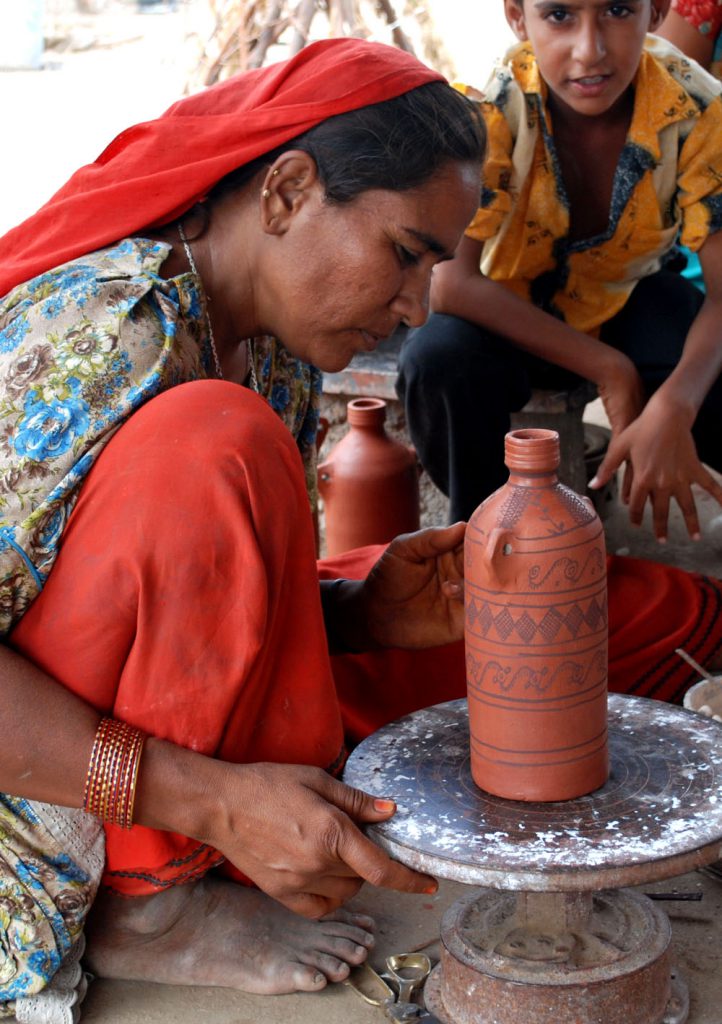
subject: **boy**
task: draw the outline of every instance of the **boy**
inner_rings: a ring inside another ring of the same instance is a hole
[[[722,503],[722,490],[700,460],[722,470],[722,147],[721,85],[667,44],[647,36],[664,20],[670,0],[504,0],[507,19],[520,43],[509,52],[480,98],[489,136],[481,205],[452,262],[436,269],[432,285],[433,317],[407,340],[400,358],[399,394],[405,399],[410,430],[423,464],[451,501],[451,519],[468,518],[478,503],[505,480],[502,437],[509,427],[509,413],[527,401],[531,385],[559,386],[581,377],[596,383],[612,427],[611,445],[592,485],[603,486],[622,463],[627,462],[623,490],[633,524],[640,524],[647,499],[652,503],[655,536],[665,541],[670,500],[677,500],[692,538],[700,537],[692,484],[701,485]],[[665,264],[678,239],[700,255],[707,289],[706,297]]]

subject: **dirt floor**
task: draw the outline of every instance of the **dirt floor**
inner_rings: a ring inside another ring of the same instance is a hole
[[[250,1024],[368,1024],[388,1020],[382,1009],[368,1004],[345,985],[333,985],[322,993],[274,997],[249,996],[223,989],[177,988],[148,984],[95,981],[91,987],[84,1008],[83,1021],[92,1024]],[[690,993],[689,1024],[719,1024],[722,1019],[722,972],[718,967],[722,948],[722,882],[696,872],[666,882],[639,887],[645,892],[703,893],[701,902],[660,903],[671,918],[676,964],[686,979]],[[376,970],[383,970],[387,956],[423,947],[434,963],[440,954],[437,940],[442,912],[457,899],[468,894],[468,887],[458,883],[444,882],[435,898],[405,896],[370,890],[362,892],[353,904],[374,915],[379,927],[377,947],[370,959]],[[577,1022],[560,1020],[557,1024],[573,1024]]]
[[[157,115],[182,93],[188,62],[192,58],[197,24],[193,1],[144,14],[132,4],[101,0],[103,15],[60,17],[72,8],[63,0],[47,0],[54,13],[55,47],[47,52],[43,70],[0,72],[0,103],[3,109],[6,146],[13,145],[3,164],[3,189],[0,198],[0,232],[24,217],[52,193],[78,164],[94,158],[118,131],[133,122]],[[98,981],[92,984],[83,1011],[83,1020],[97,1024],[270,1024],[380,1021],[386,1018],[380,1009],[366,1004],[346,986],[333,986],[320,994],[269,998],[248,996],[222,989],[174,988],[149,984]],[[722,1017],[722,971],[718,968],[722,946],[722,882],[697,872],[650,888],[704,892],[701,903],[664,904],[672,919],[677,960],[689,982],[691,997],[689,1024],[720,1024]],[[438,954],[439,923],[442,912],[468,888],[457,883],[445,882],[436,897],[411,897],[365,889],[354,902],[374,915],[379,923],[378,946],[370,960],[381,969],[386,956],[422,947],[433,957]],[[702,494],[699,501],[706,535],[701,543],[690,543],[677,517],[669,543],[661,548],[646,528],[631,529],[624,509],[614,504],[605,521],[609,551],[655,559],[722,576],[722,511]],[[474,77],[470,36],[460,28],[462,7],[450,0],[438,0],[432,5],[441,18],[446,15],[461,74],[468,80]],[[496,12],[483,41],[489,49],[491,36],[506,44],[508,32]],[[592,422],[604,422],[597,403],[586,414]]]

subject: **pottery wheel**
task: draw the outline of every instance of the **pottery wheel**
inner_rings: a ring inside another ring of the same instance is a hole
[[[574,892],[632,885],[678,875],[717,860],[722,852],[722,725],[695,713],[646,698],[609,695],[610,778],[604,787],[585,797],[558,803],[528,803],[504,800],[480,791],[471,778],[466,700],[457,700],[419,711],[382,728],[359,745],[349,759],[343,779],[351,785],[398,802],[397,814],[388,822],[367,829],[370,836],[400,862],[442,878],[509,890]]]
[[[441,924],[442,955],[426,987],[427,1005],[444,1024],[548,1024],[571,1021],[580,1024],[685,1024],[690,1009],[685,983],[673,969],[670,921],[648,898],[620,887],[678,875],[718,859],[722,848],[722,726],[695,713],[647,699],[612,695],[609,699],[610,778],[604,787],[585,797],[558,803],[526,803],[500,799],[477,789],[470,774],[467,702],[458,700],[420,711],[389,725],[364,741],[349,758],[344,780],[375,795],[395,799],[399,809],[390,821],[367,829],[377,843],[403,863],[441,877],[488,887],[449,907]]]

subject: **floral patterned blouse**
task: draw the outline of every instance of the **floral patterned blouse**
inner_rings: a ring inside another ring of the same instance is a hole
[[[134,238],[63,264],[17,287],[0,300],[0,632],[7,633],[41,589],[54,562],[62,532],[87,473],[113,433],[142,404],[169,387],[211,375],[212,358],[201,282],[193,272],[164,280],[159,271],[171,248],[163,243]],[[254,339],[254,360],[259,389],[294,434],[304,462],[312,504],[315,500],[315,445],[321,384],[320,371],[294,358],[273,338]]]
[[[623,307],[638,280],[655,272],[678,240],[695,252],[701,248],[709,233],[722,229],[722,85],[661,40],[649,35],[635,81],[635,102],[631,124],[615,175],[608,228],[602,235],[582,241],[569,240],[569,205],[556,152],[552,121],[546,105],[547,90],[529,42],[518,44],[509,51],[481,95],[463,86],[463,91],[480,100],[488,136],[481,205],[466,234],[483,242],[481,269],[484,274],[580,330],[592,334]]]

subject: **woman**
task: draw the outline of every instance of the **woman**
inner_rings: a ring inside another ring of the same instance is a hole
[[[423,322],[432,267],[450,256],[476,205],[484,136],[470,106],[437,75],[401,51],[352,39],[311,45],[290,61],[223,83],[120,135],[94,164],[80,170],[40,212],[0,240],[0,344],[3,412],[2,611],[11,649],[3,649],[5,740],[0,770],[3,799],[0,880],[0,1014],[26,1013],[59,967],[80,955],[82,929],[104,867],[99,819],[105,819],[104,882],[90,922],[89,966],[105,976],[228,986],[256,992],[316,991],[363,960],[372,941],[369,919],[337,910],[365,880],[415,893],[435,891],[435,882],[392,861],[364,837],[354,822],[383,821],[395,807],[344,786],[331,776],[343,761],[343,732],[330,669],[314,562],[313,532],[301,462],[314,446],[319,370],[336,370],[404,323]],[[335,649],[438,644],[461,635],[459,525],[396,541],[365,583],[333,582],[322,595],[330,641]],[[261,892],[217,877],[216,868],[257,885]]]
[[[718,0],[672,0],[670,10],[657,34],[667,39],[718,79],[722,79],[722,6]],[[680,247],[688,263],[681,273],[701,290],[705,291],[704,279],[698,255],[685,247]]]
[[[722,29],[722,6],[718,0],[672,0],[670,10],[658,32],[659,36],[665,37],[686,54],[718,78],[722,77],[722,65],[720,61],[720,33]]]

